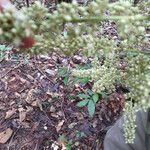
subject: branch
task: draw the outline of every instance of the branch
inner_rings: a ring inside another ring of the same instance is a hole
[[[117,21],[122,19],[126,19],[131,20],[129,19],[133,20],[131,19],[136,20],[140,20],[138,21],[142,20],[146,20],[150,19],[150,17],[148,16],[142,16],[137,15],[133,16],[103,16],[97,17],[83,18],[77,18],[72,20],[71,22],[73,23],[86,22],[93,22],[106,21],[110,20]],[[66,21],[66,22],[70,22],[71,21]]]

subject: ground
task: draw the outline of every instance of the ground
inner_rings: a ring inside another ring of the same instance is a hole
[[[5,58],[1,60],[0,67],[0,140],[0,149],[3,150],[42,150],[57,149],[57,144],[60,149],[67,147],[76,150],[98,150],[103,149],[103,142],[106,132],[119,117],[122,111],[124,103],[124,98],[121,93],[116,92],[104,98],[100,98],[99,102],[96,105],[96,109],[94,117],[89,117],[86,107],[80,108],[75,105],[82,99],[75,96],[79,93],[81,93],[92,87],[92,81],[85,84],[81,84],[77,83],[73,84],[68,82],[66,86],[64,83],[64,77],[58,75],[59,68],[67,67],[68,71],[68,77],[71,78],[70,69],[77,65],[85,65],[89,60],[80,55],[75,55],[72,57],[67,57],[53,53],[46,55],[33,56],[27,59],[22,56],[6,53]]]

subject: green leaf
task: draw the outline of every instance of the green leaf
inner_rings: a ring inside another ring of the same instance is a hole
[[[5,45],[0,45],[0,51],[3,51],[5,49]]]
[[[70,143],[70,141],[66,144],[65,145],[67,150],[71,150],[72,146],[72,140]]]
[[[60,135],[58,139],[62,141],[67,142],[67,140],[64,134],[63,134],[61,135]]]
[[[86,137],[86,134],[84,132],[76,131],[76,137],[79,138]]]
[[[88,110],[90,117],[94,117],[93,116],[95,112],[95,104],[93,100],[90,100],[88,104]]]
[[[68,79],[70,78],[66,77],[63,79],[64,84],[67,85],[68,83]]]
[[[67,76],[68,69],[66,68],[68,67],[61,67],[60,69],[59,67],[57,74],[58,72],[58,75],[63,77]]]
[[[76,98],[76,96],[74,95],[68,95],[65,97],[69,100],[72,100]]]
[[[103,97],[107,97],[107,93],[105,92],[100,92],[99,94]]]
[[[86,99],[86,100],[81,101],[77,103],[77,106],[80,107],[86,106],[89,101],[89,100]]]
[[[0,51],[6,51],[11,50],[11,48],[4,45],[0,45]]]
[[[88,63],[83,65],[79,65],[78,64],[77,69],[83,69],[84,70],[92,68],[92,64],[90,63]]]
[[[88,83],[91,78],[90,77],[86,77],[80,78],[82,77],[76,77],[74,80],[74,82],[78,82],[82,84],[84,84]]]
[[[94,94],[92,90],[88,89],[87,92],[89,95],[93,95]]]
[[[99,95],[97,93],[92,96],[94,97],[92,97],[94,102],[97,103],[99,99]]]
[[[87,94],[78,94],[78,95],[80,98],[87,99],[91,97]]]

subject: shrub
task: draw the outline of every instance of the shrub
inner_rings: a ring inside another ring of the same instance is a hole
[[[124,125],[125,133],[125,139],[127,143],[133,143],[134,139],[135,125],[135,112],[141,109],[147,109],[150,105],[149,95],[150,83],[149,68],[150,70],[150,60],[149,53],[141,50],[142,48],[148,40],[146,36],[146,28],[150,27],[148,21],[150,18],[146,10],[143,6],[147,7],[150,6],[150,2],[143,2],[141,5],[133,6],[131,2],[121,0],[114,3],[110,3],[106,0],[96,0],[83,7],[74,2],[70,4],[64,3],[58,4],[57,10],[50,14],[47,9],[38,3],[28,8],[21,9],[18,16],[17,11],[12,7],[5,7],[0,14],[0,41],[12,42],[16,45],[22,47],[19,52],[34,54],[45,53],[51,51],[55,51],[71,55],[76,51],[80,49],[82,53],[88,57],[93,57],[92,68],[85,70],[73,70],[73,75],[80,77],[84,76],[89,77],[89,75],[94,82],[93,89],[94,92],[101,92],[108,91],[108,93],[115,91],[115,86],[117,83],[129,87],[130,91],[129,93],[125,94],[127,100],[125,108],[125,118],[126,120]],[[101,25],[106,21],[110,21],[116,24],[119,37],[118,37],[121,42],[118,47],[117,41],[113,39],[109,39],[109,37],[103,36],[104,31]],[[25,46],[21,46],[24,42],[23,38],[31,38],[30,42],[25,42]],[[109,15],[106,14],[106,9],[109,13]],[[29,49],[23,49],[27,47]],[[101,59],[103,56],[104,60]]]

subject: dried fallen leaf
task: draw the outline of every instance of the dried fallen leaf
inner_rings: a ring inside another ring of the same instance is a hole
[[[74,122],[70,124],[69,124],[68,128],[73,129],[77,124],[78,123]]]
[[[20,77],[20,81],[23,83],[26,83],[27,82],[26,79]]]
[[[94,128],[96,128],[98,123],[97,119],[96,121],[95,119],[94,122],[92,124]]]
[[[83,120],[84,118],[83,114],[81,113],[75,113],[78,119],[79,120]]]
[[[5,119],[8,119],[15,114],[16,110],[14,107],[12,110],[8,110],[6,113]]]
[[[51,146],[52,149],[53,147],[53,150],[58,150],[59,148],[58,143],[55,141]]]
[[[67,150],[66,145],[65,139],[61,138],[63,139],[59,139],[58,144],[61,146],[61,150]]]
[[[23,122],[24,121],[26,117],[26,113],[27,113],[25,109],[21,108],[18,109],[19,113],[19,118],[20,122]]]
[[[31,104],[33,101],[33,93],[34,89],[33,89],[29,90],[29,91],[25,100],[27,103]]]
[[[38,100],[36,100],[32,102],[31,105],[35,107],[39,107],[42,112],[43,110],[42,105],[40,101]]]
[[[27,78],[31,80],[32,81],[34,81],[34,79],[31,75],[27,74],[27,76],[26,74]]]
[[[56,74],[55,70],[47,69],[44,71],[50,76],[55,76]]]
[[[58,110],[57,115],[62,116],[65,114],[61,111],[59,111]]]
[[[60,121],[56,128],[57,133],[59,130],[60,132],[60,130],[64,123],[64,120],[63,120],[61,121]]]
[[[41,111],[43,111],[43,108],[41,102],[38,100],[36,100],[39,108],[40,108]]]
[[[56,110],[54,106],[52,105],[50,108],[50,112],[55,112]]]
[[[58,118],[59,116],[57,114],[53,113],[51,113],[51,116],[55,118]]]
[[[4,131],[0,133],[0,143],[4,144],[5,143],[7,142],[12,135],[13,132],[14,131],[9,128]]]

